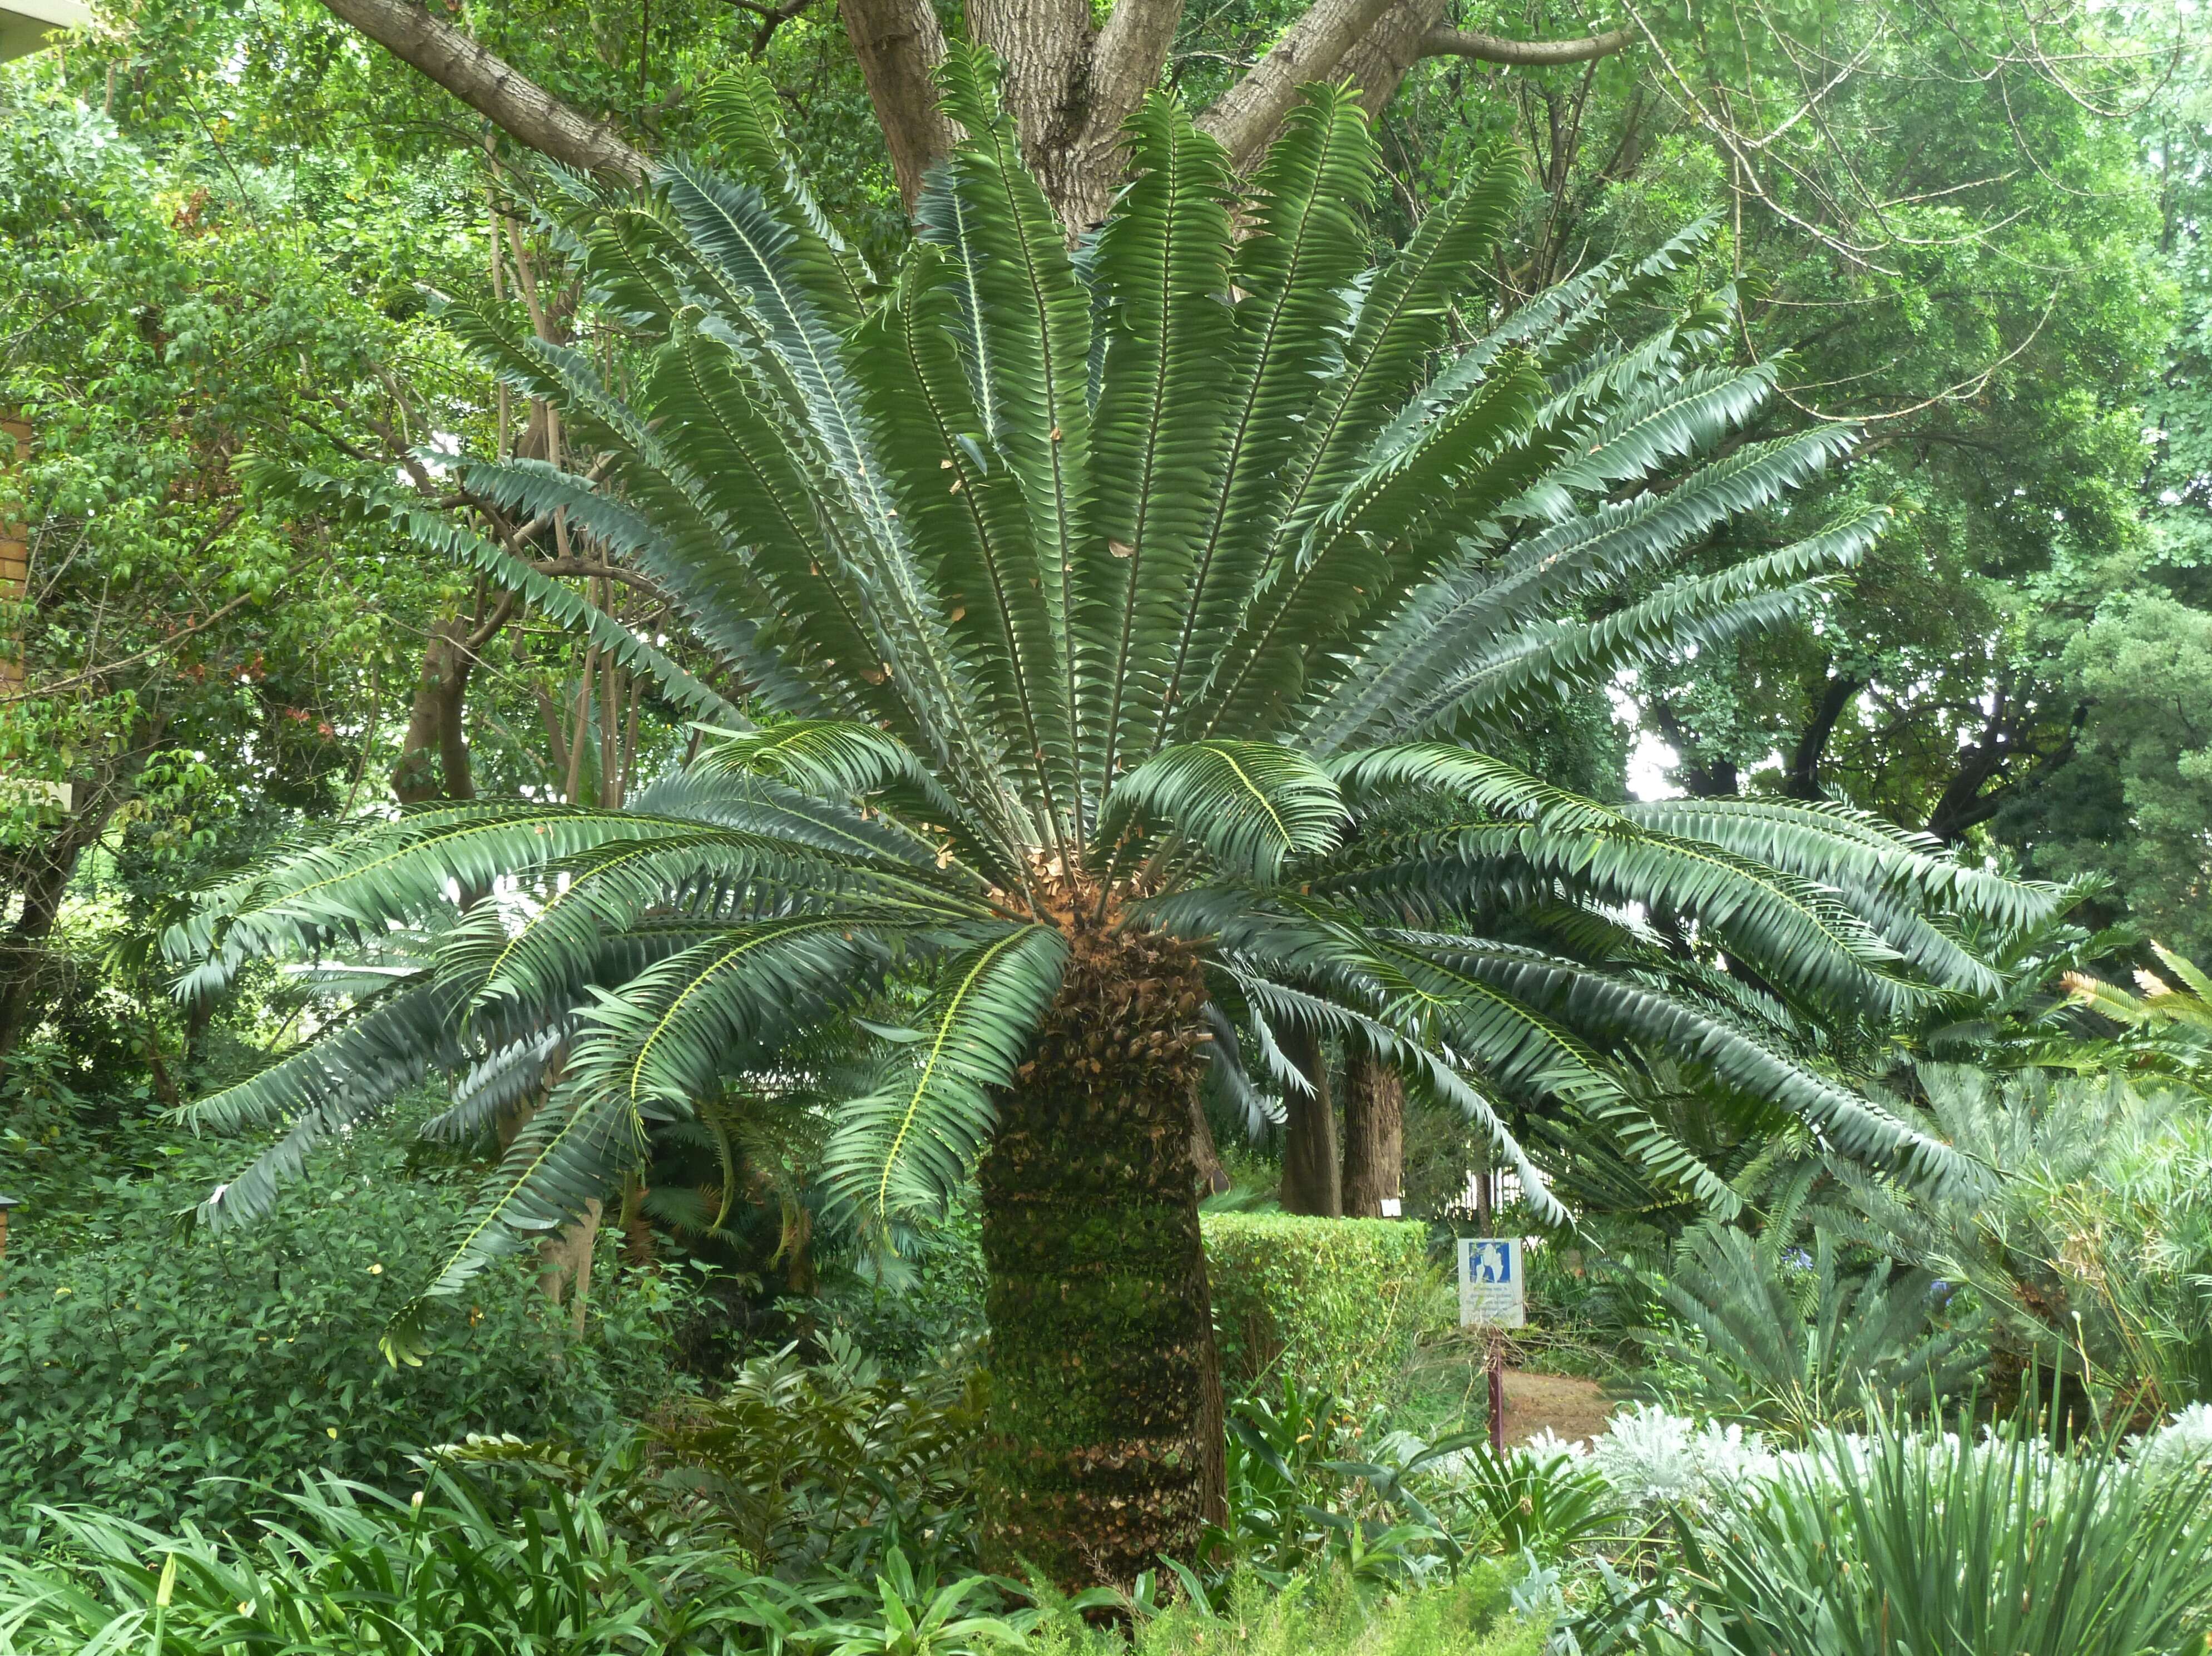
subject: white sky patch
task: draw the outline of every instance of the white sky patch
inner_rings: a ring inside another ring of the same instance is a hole
[[[1670,779],[1670,773],[1680,762],[1680,754],[1654,732],[1642,727],[1642,708],[1637,695],[1637,678],[1632,670],[1624,670],[1607,689],[1616,720],[1634,732],[1626,765],[1626,784],[1631,798],[1645,801],[1682,797],[1685,791]]]

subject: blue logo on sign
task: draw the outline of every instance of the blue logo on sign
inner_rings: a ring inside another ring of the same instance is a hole
[[[1506,1285],[1511,1282],[1511,1247],[1504,1241],[1480,1241],[1470,1244],[1469,1278],[1473,1282],[1487,1285]]]

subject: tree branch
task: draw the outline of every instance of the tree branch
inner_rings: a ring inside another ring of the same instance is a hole
[[[1473,31],[1439,26],[1430,30],[1418,42],[1420,58],[1453,56],[1517,67],[1538,67],[1583,63],[1617,53],[1633,43],[1634,33],[1623,28],[1576,40],[1555,41],[1522,41]]]
[[[651,167],[647,158],[604,123],[589,118],[558,100],[467,35],[410,0],[324,0],[326,9],[450,92],[526,147],[578,170],[636,183],[643,180]]]
[[[1350,51],[1396,0],[1316,0],[1274,47],[1199,118],[1198,125],[1224,143],[1234,165],[1243,170],[1258,161],[1305,84],[1333,76]]]

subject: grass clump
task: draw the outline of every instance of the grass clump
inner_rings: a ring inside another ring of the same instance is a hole
[[[1249,1573],[1222,1584],[1205,1606],[1186,1598],[1126,1629],[1094,1628],[1068,1612],[1047,1617],[1031,1636],[1030,1656],[1540,1656],[1547,1629],[1511,1612],[1504,1572],[1484,1562],[1449,1580],[1381,1595],[1343,1570],[1295,1576],[1279,1586]]]

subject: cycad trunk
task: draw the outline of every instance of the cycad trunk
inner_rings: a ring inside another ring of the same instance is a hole
[[[1193,953],[1158,937],[1089,933],[1077,936],[1061,991],[1016,1089],[1001,1100],[1001,1124],[982,1167],[983,1248],[988,1271],[990,1422],[983,1464],[986,1546],[1000,1566],[1026,1561],[1067,1586],[1127,1581],[1164,1556],[1194,1557],[1202,1523],[1223,1510],[1222,1402],[1200,1233],[1187,1096],[1198,1069],[1204,983]]]

